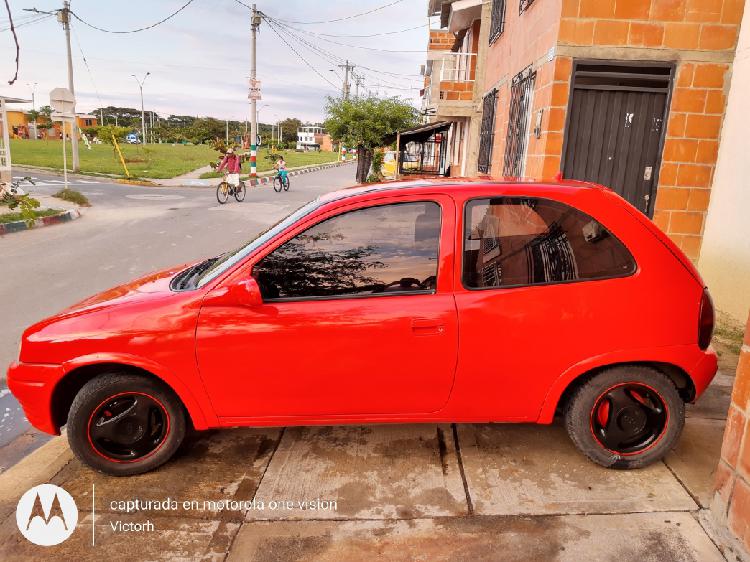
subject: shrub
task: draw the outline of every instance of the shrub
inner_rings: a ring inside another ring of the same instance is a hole
[[[70,202],[74,203],[78,205],[87,207],[92,206],[87,198],[87,197],[78,191],[64,188],[53,195],[54,197]]]

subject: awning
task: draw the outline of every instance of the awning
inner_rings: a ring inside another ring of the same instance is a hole
[[[456,33],[470,27],[474,21],[481,18],[482,0],[457,0],[450,5],[450,14],[447,27],[449,32]]]
[[[453,122],[447,121],[438,122],[427,124],[401,131],[399,133],[402,140],[406,137],[408,141],[415,140],[415,139],[407,137],[428,137],[436,132],[450,128]]]

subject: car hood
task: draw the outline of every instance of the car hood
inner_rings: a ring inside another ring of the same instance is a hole
[[[170,293],[170,281],[178,273],[194,263],[187,263],[152,273],[122,285],[114,287],[81,301],[62,311],[60,315],[66,315],[92,309],[138,300],[142,297],[156,293]]]

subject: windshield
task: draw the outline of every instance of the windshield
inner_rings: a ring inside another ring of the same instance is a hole
[[[230,268],[267,242],[299,220],[321,206],[323,203],[318,200],[313,200],[257,236],[256,238],[233,251],[230,251],[218,257],[209,267],[205,269],[198,278],[195,286],[199,288],[203,286]]]

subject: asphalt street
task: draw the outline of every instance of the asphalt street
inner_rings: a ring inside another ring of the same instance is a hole
[[[214,189],[147,187],[115,183],[108,179],[76,176],[70,178],[70,187],[86,194],[93,206],[83,210],[82,218],[68,223],[0,236],[0,466],[1,473],[47,439],[29,427],[18,404],[5,387],[5,367],[16,358],[21,334],[26,327],[91,295],[156,270],[215,255],[236,247],[320,194],[354,184],[354,166],[342,166],[292,177],[291,191],[278,193],[268,186],[249,188],[244,203],[231,200],[225,205],[218,204]],[[51,195],[63,187],[60,175],[14,169],[14,177],[29,175],[35,178],[36,186],[23,186],[30,193]]]

